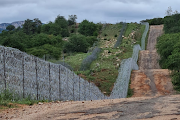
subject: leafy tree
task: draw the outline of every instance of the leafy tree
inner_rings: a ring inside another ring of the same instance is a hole
[[[165,33],[176,33],[180,32],[180,14],[175,14],[171,16],[166,16],[164,19],[164,29]]]
[[[81,34],[77,35],[74,35],[69,38],[69,42],[65,43],[64,50],[64,52],[87,52],[89,45],[90,44],[86,41],[86,37],[83,35],[79,35]]]
[[[79,28],[79,32],[84,35],[87,36],[97,36],[97,25],[92,22],[89,22],[88,20],[84,20],[80,23]]]
[[[41,29],[40,31],[41,27],[40,26],[42,25],[41,21],[37,18],[33,19],[35,20],[31,20],[29,19],[25,20],[25,22],[23,26],[23,29],[24,33],[28,34],[29,35],[37,33],[35,32],[40,33]]]
[[[37,18],[35,18],[34,21],[34,23],[36,27],[36,32],[39,33],[41,32],[41,28],[42,22]]]
[[[9,35],[3,38],[2,43],[3,46],[6,46],[16,48],[22,51],[25,51],[25,47],[19,40],[19,36],[17,36],[14,34],[10,35]]]
[[[61,30],[62,30],[60,26],[54,23],[50,22],[47,24],[42,25],[41,30],[41,32],[47,34],[51,35],[52,34],[56,36],[59,35],[61,35]]]
[[[6,30],[11,31],[15,29],[15,26],[14,25],[10,25],[6,27]]]
[[[68,25],[74,25],[76,22],[77,16],[75,15],[69,15],[68,21]]]
[[[158,42],[156,46],[157,47],[157,51],[160,55],[160,59],[159,62],[161,67],[165,69],[169,69],[171,70],[172,82],[175,87],[176,90],[180,90],[180,53],[179,55],[180,51],[180,33],[176,33],[172,34],[165,34],[158,38]]]
[[[168,8],[166,11],[165,15],[167,16],[171,16],[173,11],[172,10],[171,6],[169,7]]]
[[[33,25],[33,20],[28,19],[24,21],[26,22],[23,24],[23,29],[24,33],[28,34],[28,35],[32,34],[32,33],[34,30],[35,25]]]
[[[58,27],[62,29],[60,31],[62,37],[68,37],[69,36],[68,25],[68,21],[62,16],[58,15],[56,19],[55,20],[55,25],[60,26]]]

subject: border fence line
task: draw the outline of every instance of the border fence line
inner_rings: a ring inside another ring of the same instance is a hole
[[[87,100],[113,99],[116,98],[125,98],[127,95],[127,93],[131,72],[132,69],[137,70],[139,69],[137,64],[138,54],[141,47],[146,45],[135,45],[133,49],[133,53],[132,58],[126,59],[121,62],[121,66],[119,69],[119,74],[112,91],[110,96],[105,96],[94,83],[90,82],[81,78],[69,69],[60,64],[56,64],[48,62],[34,56],[26,54],[17,49],[8,47],[0,46],[0,92],[8,89],[13,92],[15,98],[17,94],[21,98],[31,97],[31,99],[42,100],[63,100],[61,101],[70,100],[78,101]],[[145,40],[146,35],[149,28],[149,24],[145,22],[146,28],[142,40]],[[145,41],[140,42],[145,44]]]

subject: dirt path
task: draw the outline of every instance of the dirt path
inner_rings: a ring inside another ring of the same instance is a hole
[[[88,101],[84,101],[66,102],[46,103],[41,105],[27,106],[22,107],[24,108],[16,109],[10,109],[3,112],[0,112],[0,119],[3,120],[8,120],[6,119],[15,120],[77,120],[75,119],[82,120],[100,120],[98,119],[107,120],[134,120],[138,119],[153,120],[176,120],[180,119],[180,96],[178,95],[170,95],[172,96],[150,97],[144,97],[130,98],[118,99],[110,100]]]
[[[158,63],[159,57],[156,51],[156,47],[155,46],[157,41],[157,37],[159,37],[163,32],[163,25],[157,25],[155,26],[150,26],[150,30],[148,39],[147,50],[140,51],[139,62],[139,66],[140,70],[132,71],[131,80],[131,88],[134,89],[134,93],[133,97],[152,96],[157,96],[162,95],[173,94],[173,87],[171,81],[171,77],[170,79],[169,73],[167,69],[160,69],[160,67]]]

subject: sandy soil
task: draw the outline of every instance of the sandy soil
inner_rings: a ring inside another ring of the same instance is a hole
[[[169,74],[169,71],[165,69],[160,69],[157,62],[158,56],[155,49],[156,39],[158,36],[162,34],[162,30],[163,26],[150,26],[150,34],[148,45],[147,47],[148,51],[142,51],[140,54],[139,64],[141,70],[133,71],[131,77],[131,86],[134,90],[134,96],[131,98],[115,99],[111,100],[87,101],[74,101],[62,102],[58,101],[49,103],[41,103],[31,106],[22,106],[19,108],[8,109],[0,112],[0,120],[8,120],[6,119],[15,120],[76,120],[74,119],[83,120],[100,120],[98,119],[106,120],[104,119],[113,120],[172,120],[176,120],[180,119],[180,95],[170,95],[174,93]]]
[[[0,113],[0,119],[3,120],[8,120],[6,119],[15,120],[76,120],[74,119],[83,120],[96,120],[100,119],[104,120],[108,119],[109,120],[134,120],[138,119],[147,120],[176,120],[180,119],[180,95],[173,95],[169,96],[149,97],[124,98],[122,99],[91,101],[60,102],[52,103],[45,103],[41,105],[25,106],[21,108],[17,109],[11,109],[4,111]]]
[[[158,63],[159,57],[159,55],[157,54],[155,46],[157,42],[157,37],[159,37],[163,32],[163,25],[157,25],[155,26],[150,26],[150,30],[148,39],[147,50],[140,51],[138,65],[139,63],[139,69],[141,70],[136,70],[132,71],[131,80],[131,89],[134,89],[134,93],[133,97],[152,96],[166,95],[170,94],[174,94],[173,87],[170,76],[169,71],[166,69],[160,69],[160,67]]]

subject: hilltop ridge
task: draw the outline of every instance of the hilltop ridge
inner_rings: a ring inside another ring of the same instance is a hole
[[[8,23],[1,23],[0,26],[0,33],[4,30],[5,30],[7,26],[12,25],[16,26],[15,27],[15,28],[22,27],[22,26],[24,23],[24,21],[14,21],[16,22]]]

